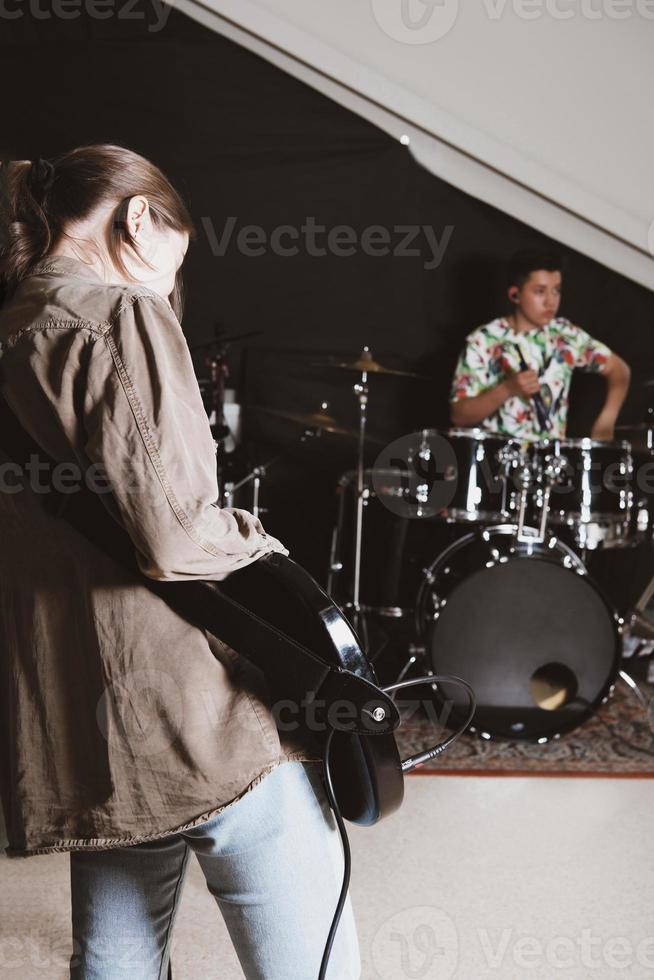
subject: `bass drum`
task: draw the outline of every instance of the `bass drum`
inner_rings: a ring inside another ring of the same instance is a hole
[[[514,525],[501,525],[475,531],[458,540],[427,568],[417,598],[417,624],[435,673],[455,674],[468,682],[476,692],[477,706],[472,729],[484,737],[546,741],[578,726],[591,717],[611,691],[618,675],[621,652],[621,632],[618,618],[587,573],[584,565],[572,550],[552,536],[541,545],[518,542]],[[452,709],[447,724],[453,727],[461,724],[465,716],[454,692],[440,685],[438,699],[445,708],[451,695]]]

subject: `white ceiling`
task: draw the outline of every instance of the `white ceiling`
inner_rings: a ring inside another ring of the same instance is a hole
[[[199,21],[241,43],[398,137],[408,134],[414,155],[438,176],[649,287],[654,287],[654,112],[654,0],[269,0],[175,0],[174,5]]]

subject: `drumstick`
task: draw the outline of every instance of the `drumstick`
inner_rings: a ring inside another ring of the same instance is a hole
[[[536,412],[541,431],[547,432],[551,430],[552,424],[546,407],[541,396],[540,391],[531,396]],[[522,372],[530,369],[525,360],[520,347],[517,341],[514,345],[517,351]]]

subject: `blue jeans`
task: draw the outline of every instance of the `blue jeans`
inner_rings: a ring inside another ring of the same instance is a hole
[[[317,980],[321,959],[342,882],[343,860],[339,835],[323,788],[321,767],[318,763],[283,762],[241,799],[203,825],[150,843],[99,851],[71,851],[71,888],[74,951],[71,961],[70,980],[166,980],[172,930],[191,851],[196,854],[209,888],[221,911],[247,980]],[[348,898],[335,940],[327,976],[332,980],[358,980],[360,975],[359,949],[351,904]]]

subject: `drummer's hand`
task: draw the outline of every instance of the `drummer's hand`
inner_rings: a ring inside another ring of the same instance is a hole
[[[536,372],[530,369],[509,376],[505,379],[505,383],[510,396],[528,399],[540,392],[540,383]]]
[[[610,414],[602,412],[596,419],[591,431],[591,438],[598,440],[612,440],[614,436],[615,418]]]

